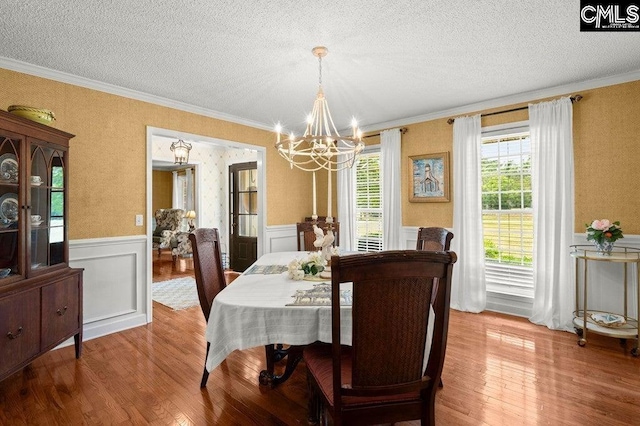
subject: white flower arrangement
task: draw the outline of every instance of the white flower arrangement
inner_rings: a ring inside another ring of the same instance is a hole
[[[327,263],[321,252],[312,252],[305,260],[295,259],[290,262],[288,266],[288,275],[290,279],[301,280],[307,275],[316,276],[325,269]]]

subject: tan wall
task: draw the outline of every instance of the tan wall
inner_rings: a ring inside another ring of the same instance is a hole
[[[172,207],[173,179],[173,173],[169,171],[152,170],[152,213],[159,209],[166,209]]]
[[[310,174],[290,169],[285,161],[279,157],[273,146],[275,140],[273,132],[266,131],[80,87],[3,69],[0,69],[0,108],[4,109],[13,104],[34,106],[53,110],[57,118],[52,126],[76,135],[71,141],[70,156],[70,214],[69,239],[94,238],[144,234],[146,227],[135,227],[134,216],[146,212],[146,126],[151,126],[267,147],[266,171],[267,175],[267,226],[294,223],[309,213],[311,180]]]
[[[295,223],[311,213],[311,174],[291,169],[273,148],[274,138],[270,132],[54,81],[6,70],[0,68],[0,108],[5,109],[14,103],[52,109],[58,119],[53,126],[77,135],[71,140],[70,193],[70,239],[77,239],[142,234],[145,228],[134,227],[134,215],[145,212],[146,125],[267,147],[267,226]],[[584,232],[584,223],[596,218],[607,218],[621,221],[625,234],[640,234],[640,191],[637,186],[640,160],[640,121],[637,114],[640,109],[640,81],[580,92],[585,98],[574,106],[574,136],[576,199],[576,232]],[[402,144],[402,174],[403,226],[452,226],[453,203],[408,203],[408,156],[452,150],[452,126],[442,119],[408,125]],[[482,118],[483,126],[526,120],[527,111]],[[326,176],[318,176],[318,214],[324,215],[326,208]],[[333,212],[335,216],[337,203],[334,195]],[[500,107],[504,110],[525,104]],[[369,138],[367,144],[376,143],[376,138]]]
[[[640,166],[640,81],[622,84],[579,92],[584,97],[581,101],[574,104],[574,150],[576,195],[575,202],[575,232],[585,232],[584,224],[598,218],[607,218],[613,221],[619,220],[626,234],[640,234],[640,190],[639,186]],[[403,226],[438,226],[451,227],[453,223],[453,203],[408,203],[408,189],[409,181],[408,156],[447,151],[452,152],[452,126],[447,123],[446,118],[406,126],[409,130],[402,138],[402,174]],[[529,114],[525,110],[482,118],[482,125],[486,126],[526,120]],[[527,104],[507,105],[497,110],[516,108]],[[481,111],[485,114],[493,110]],[[453,200],[453,187],[450,195]],[[543,100],[531,100],[535,103]]]

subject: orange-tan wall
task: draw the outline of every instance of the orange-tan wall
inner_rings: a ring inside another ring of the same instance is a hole
[[[267,225],[292,224],[311,214],[311,175],[289,167],[273,148],[273,132],[266,131],[80,87],[6,70],[0,68],[0,108],[5,109],[14,103],[52,109],[58,120],[52,126],[77,135],[71,140],[70,191],[70,221],[69,238],[74,239],[144,234],[146,228],[134,226],[134,214],[145,213],[146,167],[146,125],[267,147]],[[640,156],[640,80],[622,84],[579,92],[585,97],[574,105],[574,140],[576,195],[576,232],[583,232],[585,223],[597,218],[620,220],[626,234],[640,234],[640,191],[638,187]],[[408,125],[402,144],[402,174],[403,226],[439,226],[452,227],[453,203],[409,203],[408,198],[408,156],[452,150],[452,127],[444,118]],[[482,118],[482,125],[486,126],[528,119],[526,110]],[[325,215],[326,208],[326,175],[318,177],[318,214]],[[336,199],[334,195],[332,214],[336,214]],[[524,105],[504,105],[500,110]],[[376,138],[369,138],[367,144],[376,143]]]
[[[152,213],[159,209],[166,209],[172,207],[173,179],[173,173],[169,171],[152,170]]]
[[[12,104],[33,106],[53,110],[57,119],[52,126],[76,135],[70,142],[70,210],[69,239],[95,238],[144,234],[146,227],[135,227],[134,216],[146,212],[146,127],[150,126],[267,147],[266,172],[268,177],[266,190],[268,209],[266,220],[267,225],[293,224],[308,215],[311,204],[311,174],[291,169],[273,148],[274,136],[271,132],[89,89],[0,68],[0,108],[5,110]]]
[[[640,81],[621,84],[579,92],[584,98],[573,105],[573,125],[575,176],[575,232],[585,232],[584,224],[598,218],[607,218],[613,221],[619,220],[626,234],[640,235]],[[447,123],[447,118],[407,125],[408,131],[402,138],[402,190],[403,226],[436,226],[453,227],[453,202],[443,203],[410,203],[408,191],[409,180],[408,163],[409,156],[447,151],[452,152],[452,126]],[[526,120],[528,116],[527,110],[497,115],[482,118],[482,127]],[[505,105],[497,110],[516,108],[527,104]],[[531,99],[532,103],[540,102],[544,99]],[[487,113],[495,110],[477,111]],[[451,188],[451,198],[453,201],[453,188]]]

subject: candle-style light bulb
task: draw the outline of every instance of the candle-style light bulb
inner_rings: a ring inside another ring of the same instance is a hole
[[[312,132],[311,127],[313,123],[313,117],[310,113],[307,117],[306,121],[307,123],[307,128],[305,133],[305,137],[307,135],[311,135]]]
[[[275,127],[275,131],[277,132],[277,145],[280,145],[281,140],[280,142],[282,128],[281,124],[278,122]]]
[[[353,131],[353,138],[355,138],[357,137],[358,129],[357,124],[357,120],[353,116],[351,123],[351,124]]]

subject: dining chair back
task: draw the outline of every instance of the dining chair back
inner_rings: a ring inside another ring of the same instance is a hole
[[[439,251],[443,251],[450,250],[450,243],[454,235],[454,234],[444,228],[438,227],[420,227],[418,231],[416,250]]]
[[[447,338],[452,268],[457,259],[456,253],[407,250],[402,250],[331,257],[332,281],[331,288],[332,308],[332,344],[311,344],[304,349],[303,355],[307,368],[310,391],[309,420],[313,422],[326,412],[332,416],[334,425],[379,424],[421,419],[421,424],[435,425],[434,407],[436,390],[443,367]],[[341,342],[341,329],[343,322],[339,299],[345,297],[341,284],[352,282],[352,342]],[[431,291],[435,280],[439,281],[439,296],[432,302]]]
[[[193,254],[194,269],[197,291],[201,307],[206,321],[208,320],[214,298],[226,286],[225,279],[224,269],[220,247],[221,243],[219,236],[218,230],[214,228],[197,228],[189,236],[191,243]],[[201,387],[205,387],[209,374],[205,366],[201,382]],[[208,354],[210,346],[208,341],[205,359]]]
[[[313,227],[314,223],[313,221],[297,222],[297,245],[298,251],[317,251],[318,249],[314,244],[316,237]],[[339,246],[339,222],[333,222],[331,224],[334,236],[333,246]],[[328,222],[318,221],[316,223],[319,228],[322,229],[325,235],[327,230],[330,228]]]

